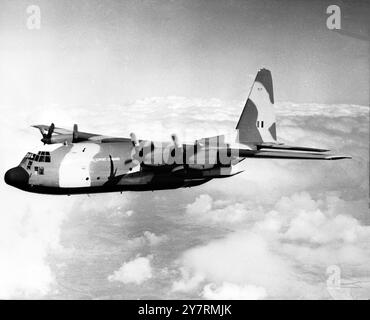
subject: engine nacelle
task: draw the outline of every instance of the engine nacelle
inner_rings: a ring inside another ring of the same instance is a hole
[[[66,143],[72,143],[73,141],[73,135],[71,134],[59,134],[61,135],[56,135],[49,138],[46,137],[41,139],[41,141],[45,144],[49,144]]]

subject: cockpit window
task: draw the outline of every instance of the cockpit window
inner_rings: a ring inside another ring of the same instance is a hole
[[[51,162],[51,157],[50,152],[45,151],[41,151],[36,155],[35,156],[34,160],[37,162]]]
[[[33,153],[29,152],[28,152],[24,158],[24,159],[37,162],[46,162],[50,163],[51,161],[51,157],[50,152],[44,151],[39,151],[37,155]],[[28,165],[30,166],[32,163]]]
[[[28,152],[25,157],[25,159],[34,160],[36,155],[36,154],[29,152]]]

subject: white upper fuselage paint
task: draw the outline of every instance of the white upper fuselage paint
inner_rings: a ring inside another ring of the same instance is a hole
[[[99,153],[100,149],[100,145],[95,143],[80,143],[76,144],[73,144],[62,160],[60,164],[59,171],[59,186],[64,188],[83,187],[87,187],[91,186],[90,165],[95,155]]]

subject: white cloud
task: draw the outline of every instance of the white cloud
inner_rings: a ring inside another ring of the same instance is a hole
[[[367,240],[370,236],[370,227],[362,225],[353,217],[343,212],[342,199],[332,194],[314,200],[307,192],[294,194],[290,197],[283,197],[276,203],[275,207],[264,215],[255,223],[244,222],[223,239],[214,240],[206,244],[187,250],[182,256],[180,263],[182,270],[180,279],[176,280],[175,285],[193,283],[186,288],[193,291],[200,290],[201,281],[190,281],[195,277],[201,277],[202,281],[214,283],[232,283],[240,287],[256,287],[265,292],[267,298],[329,298],[325,285],[325,270],[328,265],[338,264],[349,273],[366,273],[370,259],[370,248]],[[203,291],[210,297],[217,296],[229,291],[221,286],[216,288],[207,286]],[[311,275],[310,271],[315,270],[315,276]]]
[[[235,224],[239,223],[248,219],[254,219],[259,212],[259,208],[253,208],[253,210],[249,209],[244,203],[237,202],[235,203],[231,203],[227,200],[213,200],[211,196],[207,194],[203,194],[198,196],[193,203],[187,205],[186,211],[192,218],[196,218],[200,221],[211,223],[220,223]]]
[[[174,281],[172,287],[172,291],[177,292],[175,291],[184,292],[189,292],[195,290],[204,280],[205,276],[199,273],[199,272],[193,275],[190,274],[190,269],[185,267],[184,267],[180,269],[181,273],[181,278],[177,280]]]
[[[213,284],[208,284],[203,288],[202,295],[205,299],[214,300],[255,300],[262,299],[266,297],[266,292],[264,288],[253,286],[243,285],[245,286],[240,286],[232,283],[224,282],[221,286],[217,286]]]
[[[127,210],[125,214],[129,217],[134,214],[134,211],[132,210]]]
[[[187,213],[208,227],[210,223],[221,226],[225,223],[233,232],[223,239],[210,240],[204,235],[205,244],[184,252],[180,264],[186,270],[174,284],[174,291],[201,291],[204,282],[215,283],[207,289],[210,295],[224,292],[222,283],[234,284],[240,288],[263,288],[268,297],[325,297],[325,289],[321,288],[317,278],[328,264],[338,263],[350,274],[364,273],[369,264],[368,229],[363,224],[368,215],[367,203],[368,189],[368,126],[369,108],[363,106],[280,103],[276,105],[278,120],[278,137],[287,143],[330,148],[354,156],[350,161],[323,162],[247,159],[243,164],[247,172],[230,179],[216,180],[200,187],[203,193],[217,191],[209,195],[203,194],[187,207]],[[177,132],[183,141],[223,133],[234,127],[243,105],[215,100],[189,99],[178,97],[145,99],[124,105],[106,105],[103,113],[100,106],[68,106],[52,105],[15,111],[10,107],[2,107],[2,112],[7,115],[0,127],[4,137],[11,131],[13,143],[3,144],[3,153],[8,156],[0,158],[2,172],[16,164],[28,150],[41,149],[39,132],[29,128],[29,124],[56,121],[56,125],[70,127],[77,121],[81,130],[121,136],[127,136],[133,130],[139,138],[168,139],[171,132]],[[60,237],[62,225],[70,212],[85,211],[86,216],[117,213],[131,216],[134,211],[125,209],[126,198],[131,199],[133,193],[97,195],[89,197],[62,197],[30,195],[1,183],[2,205],[0,219],[0,298],[38,297],[51,292],[56,285],[54,272],[47,254],[61,250]],[[138,245],[161,245],[167,238],[147,231],[135,239]],[[334,190],[337,194],[325,197],[319,194],[328,194],[328,190]],[[103,202],[106,210],[98,210]],[[314,274],[312,279],[306,274]]]
[[[143,246],[147,245],[152,246],[156,246],[167,240],[169,238],[165,235],[156,235],[156,234],[149,231],[144,231],[142,236],[136,237],[128,240],[129,245],[134,246]]]
[[[47,262],[47,256],[50,250],[56,251],[63,250],[59,242],[60,230],[62,223],[66,217],[66,213],[71,209],[71,203],[65,202],[61,198],[52,200],[38,195],[34,198],[29,194],[21,194],[15,190],[11,191],[2,189],[1,192],[7,196],[2,199],[2,211],[0,215],[0,298],[40,297],[52,290],[55,278],[51,268]]]
[[[152,278],[152,269],[151,264],[152,256],[148,255],[150,256],[144,257],[138,257],[134,259],[124,263],[120,268],[111,275],[107,277],[109,281],[117,281],[121,282],[125,284],[133,283],[138,285],[142,283],[147,280]]]
[[[205,245],[188,250],[183,255],[181,265],[186,268],[188,273],[193,276],[202,275],[208,281],[217,283],[226,282],[236,283],[242,285],[250,285],[265,288],[268,294],[280,293],[280,288],[291,281],[289,274],[291,270],[291,266],[276,254],[270,251],[269,244],[267,240],[261,235],[244,231],[240,231],[231,234],[225,238],[220,240],[215,240]]]
[[[212,198],[207,194],[203,194],[198,197],[197,198],[194,203],[190,204],[187,205],[187,212],[191,214],[204,214],[208,212],[208,211],[212,209]]]
[[[291,220],[289,228],[284,234],[284,238],[292,240],[304,240],[316,243],[326,243],[340,240],[347,243],[352,243],[357,241],[362,237],[364,241],[366,235],[370,235],[370,227],[361,226],[357,220],[350,216],[340,215],[333,217],[329,217],[319,210],[307,211],[299,212],[296,217]]]
[[[279,102],[275,103],[275,109],[280,116],[309,117],[314,117],[318,118],[323,117],[337,118],[342,117],[360,117],[369,115],[369,107],[367,106],[344,104],[330,104],[308,103]]]
[[[147,241],[148,241],[149,245],[154,246],[158,245],[164,241],[167,240],[167,236],[165,235],[161,235],[159,236],[154,233],[153,233],[149,231],[144,231],[144,236]]]

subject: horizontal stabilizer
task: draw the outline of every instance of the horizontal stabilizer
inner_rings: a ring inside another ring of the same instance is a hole
[[[329,154],[320,153],[312,152],[304,152],[286,151],[270,150],[272,151],[260,150],[255,150],[239,149],[239,156],[242,157],[264,158],[287,159],[297,159],[320,160],[337,160],[347,158],[352,158],[349,156],[337,156]]]
[[[256,146],[258,150],[263,149],[278,149],[283,150],[300,151],[319,152],[326,152],[330,150],[326,149],[314,148],[308,147],[292,146],[281,144],[267,144],[261,143],[263,144],[257,144]]]

